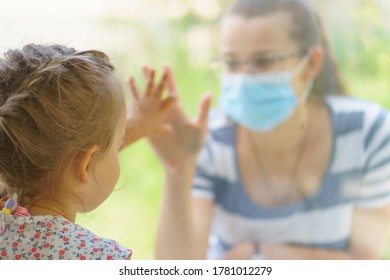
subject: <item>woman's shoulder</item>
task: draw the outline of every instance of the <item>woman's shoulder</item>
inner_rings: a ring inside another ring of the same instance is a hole
[[[214,108],[209,112],[208,123],[208,134],[206,138],[206,144],[211,142],[218,145],[229,146],[233,145],[235,137],[235,123],[230,119],[227,116],[220,108]]]
[[[388,110],[381,105],[373,101],[350,96],[327,96],[325,99],[325,103],[332,109],[333,113],[340,114],[357,114],[359,113],[367,115],[376,114],[383,112],[388,113]]]
[[[216,131],[220,130],[233,129],[234,127],[234,122],[228,118],[226,114],[224,113],[222,109],[218,108],[214,108],[210,110],[208,120],[208,127],[210,131]]]
[[[20,217],[10,216],[7,220],[7,229],[4,233],[1,251],[5,250],[9,252],[8,259],[64,259],[72,260],[79,259],[83,260],[118,259],[126,259],[131,257],[132,251],[122,246],[115,241],[99,237],[90,231],[59,216],[51,216]]]
[[[375,102],[354,97],[346,96],[330,96],[325,98],[325,102],[330,110],[333,120],[335,131],[337,135],[344,135],[354,133],[359,133],[364,137],[371,137],[379,128],[385,129],[390,131],[390,112],[381,105]]]
[[[233,170],[234,166],[231,164],[234,159],[235,151],[235,134],[236,134],[234,122],[227,117],[221,109],[217,108],[210,111],[208,121],[208,131],[203,148],[198,158],[198,166],[212,173],[225,174],[227,170]]]

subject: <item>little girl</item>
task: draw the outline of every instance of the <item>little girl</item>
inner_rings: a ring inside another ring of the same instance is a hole
[[[9,50],[0,61],[0,175],[2,184],[0,188],[0,260],[7,259],[41,260],[56,259],[88,259],[92,260],[109,259],[130,259],[132,251],[111,240],[99,237],[88,230],[74,223],[78,212],[87,212],[96,208],[109,196],[117,181],[120,171],[118,155],[119,151],[141,137],[160,134],[168,131],[163,122],[166,115],[174,101],[173,97],[161,98],[167,82],[167,68],[158,84],[154,84],[154,72],[148,72],[146,91],[141,95],[131,78],[129,84],[134,94],[134,108],[130,115],[126,113],[124,96],[120,85],[113,73],[113,67],[105,54],[98,51],[87,51],[81,52],[59,45],[42,46],[30,44],[21,49]]]

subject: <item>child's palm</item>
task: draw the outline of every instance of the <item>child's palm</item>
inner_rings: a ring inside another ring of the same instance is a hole
[[[195,158],[202,147],[207,129],[207,117],[211,101],[211,95],[206,95],[202,98],[197,119],[193,121],[186,116],[179,101],[179,98],[171,68],[167,66],[164,70],[163,78],[157,87],[154,84],[154,70],[147,67],[143,68],[144,75],[148,78],[148,83],[146,91],[142,98],[132,79],[129,82],[130,88],[134,95],[142,125],[147,134],[149,141],[157,155],[162,162],[166,167],[175,169],[181,166],[186,160]],[[169,93],[169,97],[164,100],[161,99],[162,94],[166,87]]]
[[[168,121],[172,132],[163,136],[159,136],[149,137],[149,141],[158,156],[165,166],[169,168],[176,169],[180,167],[187,159],[195,159],[203,145],[204,140],[207,129],[207,115],[210,104],[210,95],[205,95],[201,102],[200,111],[197,120],[193,121],[186,117],[179,103],[174,105],[168,116]]]
[[[158,85],[154,85],[154,71],[147,76],[147,86],[145,92],[141,93],[136,84],[133,78],[130,78],[128,84],[133,96],[133,108],[129,113],[127,117],[127,135],[137,135],[137,138],[146,137],[154,135],[159,135],[169,133],[170,129],[165,123],[165,120],[171,106],[175,102],[175,98],[171,97],[163,98],[162,95],[166,85],[167,77],[168,76],[164,75]]]
[[[147,136],[162,134],[169,132],[169,130],[165,123],[166,116],[172,103],[174,103],[174,99],[170,98],[163,100],[153,97],[147,96],[142,97],[144,98],[134,101],[134,109],[131,116],[129,116],[129,119],[135,119],[136,121],[137,129],[142,130],[142,135]]]

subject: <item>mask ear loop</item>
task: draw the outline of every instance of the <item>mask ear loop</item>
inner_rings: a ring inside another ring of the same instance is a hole
[[[310,58],[310,56],[312,52],[310,49],[304,56],[293,69],[291,72],[292,74],[292,76],[294,76],[303,69],[304,66],[306,65]]]
[[[312,90],[314,83],[314,79],[313,81],[312,79],[308,81],[303,92],[301,96],[299,97],[298,102],[300,104],[306,101],[306,100],[310,94]]]
[[[295,66],[291,73],[292,73],[292,76],[294,76],[304,68],[304,67],[308,62],[310,58],[310,56],[312,52],[313,51],[309,50],[308,51],[298,64]],[[312,79],[308,81],[305,87],[301,96],[299,97],[298,102],[300,104],[302,104],[307,99],[311,92],[314,84],[314,80]]]

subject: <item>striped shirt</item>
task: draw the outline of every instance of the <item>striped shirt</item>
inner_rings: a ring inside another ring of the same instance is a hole
[[[209,133],[199,158],[197,170],[193,185],[193,196],[213,200],[215,207],[212,230],[209,240],[208,258],[212,259],[219,258],[234,245],[246,241],[254,240],[271,243],[281,243],[324,248],[347,249],[350,235],[354,207],[373,208],[390,204],[390,119],[389,112],[373,102],[365,101],[349,97],[332,96],[325,99],[325,103],[331,116],[333,135],[332,156],[322,181],[315,192],[298,203],[276,208],[266,208],[254,203],[247,195],[239,179],[236,154],[236,134],[235,125],[219,110],[211,111],[209,123]]]

